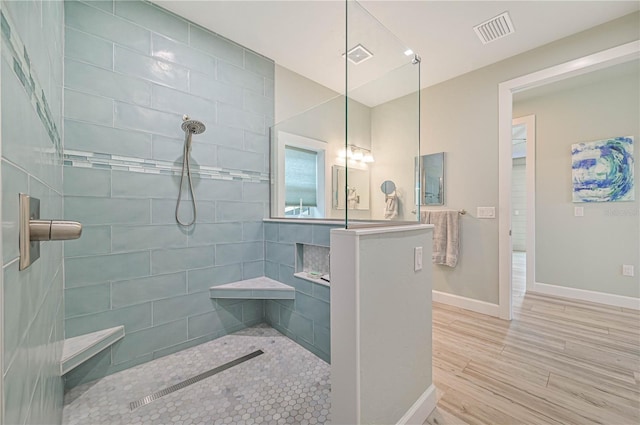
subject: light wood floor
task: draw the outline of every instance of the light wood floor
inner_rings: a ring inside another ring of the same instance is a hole
[[[526,252],[518,251],[514,251],[512,254],[512,293],[514,297],[521,297],[525,295],[526,289]]]
[[[604,424],[615,425],[640,424],[640,315],[638,311],[543,296],[528,294],[514,297],[514,320],[510,322],[434,302],[433,315],[433,375],[439,398],[437,409],[426,423],[435,425],[472,424],[508,425],[515,424]]]

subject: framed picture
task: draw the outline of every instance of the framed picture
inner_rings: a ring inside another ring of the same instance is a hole
[[[572,164],[573,202],[605,202],[634,201],[634,175],[633,136],[611,138],[592,142],[572,144]]]

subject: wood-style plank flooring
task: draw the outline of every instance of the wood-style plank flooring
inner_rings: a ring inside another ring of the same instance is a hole
[[[514,319],[510,322],[437,303],[433,307],[433,375],[439,399],[436,411],[425,423],[436,425],[467,424],[490,424],[494,425],[529,424],[581,425],[594,424],[623,425],[640,424],[640,315],[638,311],[558,298],[519,293],[514,289]]]

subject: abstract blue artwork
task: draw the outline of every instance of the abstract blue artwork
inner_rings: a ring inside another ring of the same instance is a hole
[[[572,144],[572,169],[573,191],[573,202],[601,202],[634,201],[634,175],[633,136],[618,137],[592,142]]]

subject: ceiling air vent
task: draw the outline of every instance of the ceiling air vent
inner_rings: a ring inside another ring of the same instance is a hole
[[[515,32],[513,24],[507,11],[480,24],[474,27],[474,30],[483,44],[487,44],[498,39],[506,36]]]
[[[371,58],[374,55],[365,48],[365,47],[360,44],[358,44],[347,52],[346,57],[354,64],[359,64]]]

